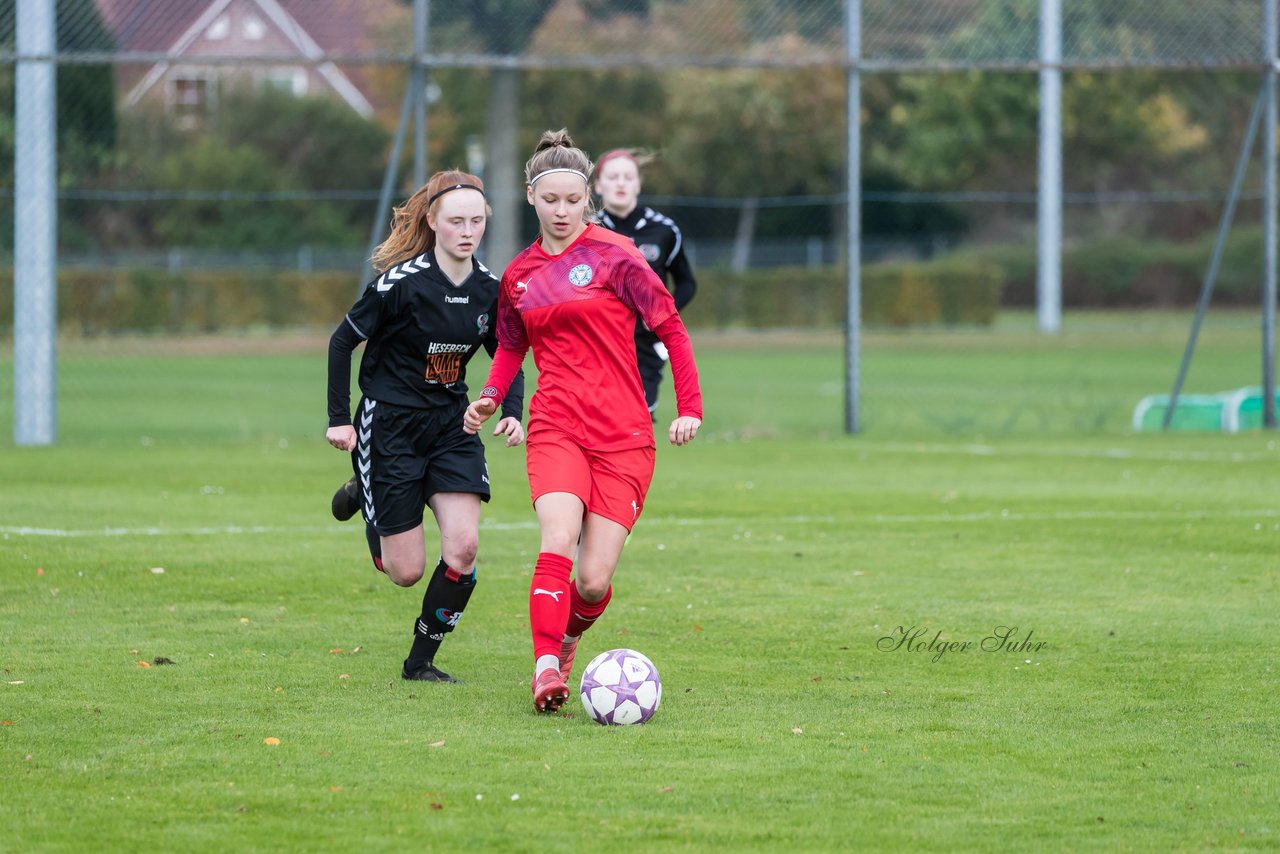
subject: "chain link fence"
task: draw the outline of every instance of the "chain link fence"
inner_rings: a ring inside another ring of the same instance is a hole
[[[863,264],[978,262],[998,267],[1003,305],[1031,305],[1034,286],[1040,0],[512,0],[505,2],[382,0],[55,0],[56,45],[39,56],[18,50],[17,12],[28,0],[0,0],[0,280],[0,336],[14,334],[14,250],[33,242],[40,218],[15,207],[21,68],[54,68],[56,75],[58,319],[62,334],[112,344],[108,334],[131,331],[183,333],[303,326],[330,328],[354,295],[384,212],[378,205],[389,161],[392,202],[404,198],[424,172],[458,166],[484,175],[498,208],[483,250],[496,266],[537,233],[518,181],[524,158],[543,129],[566,126],[589,152],[634,145],[659,155],[645,174],[644,199],[679,221],[704,290],[691,307],[690,325],[755,325],[775,318],[742,313],[751,301],[721,295],[754,275],[762,288],[797,279],[835,294],[810,316],[782,315],[783,322],[838,324],[845,236],[847,17],[859,22],[861,83]],[[1069,0],[1063,6],[1064,298],[1067,305],[1173,305],[1193,302],[1267,55],[1265,0]],[[1219,290],[1224,300],[1255,304],[1261,265],[1261,167],[1249,171]]]

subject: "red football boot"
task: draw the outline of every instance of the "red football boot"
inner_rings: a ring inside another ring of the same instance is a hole
[[[556,670],[546,669],[534,677],[532,684],[535,710],[540,713],[551,713],[558,712],[562,705],[567,701],[569,694],[567,684]]]

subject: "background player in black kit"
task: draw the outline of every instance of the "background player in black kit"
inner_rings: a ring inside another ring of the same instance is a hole
[[[413,586],[424,574],[427,559],[423,527],[424,507],[431,507],[440,533],[440,559],[427,586],[402,678],[449,683],[457,680],[435,667],[433,660],[443,638],[455,627],[474,589],[481,502],[489,500],[490,488],[482,441],[461,428],[468,400],[464,368],[482,345],[492,355],[498,346],[495,325],[499,282],[474,256],[490,214],[479,178],[461,171],[444,171],[436,174],[395,213],[391,235],[379,246],[371,260],[381,275],[369,284],[331,337],[329,348],[327,441],[337,449],[351,452],[355,476],[338,490],[332,501],[332,514],[342,522],[362,510],[373,563],[399,586]],[[508,448],[525,441],[522,423],[523,375],[507,394],[494,435],[505,435]],[[367,341],[358,376],[362,397],[353,426],[350,410],[350,356],[361,341]]]
[[[681,311],[693,298],[696,292],[696,281],[684,250],[681,231],[673,220],[650,207],[637,205],[641,186],[640,167],[651,161],[651,156],[628,149],[616,149],[603,154],[596,168],[595,191],[601,197],[603,209],[599,216],[601,225],[632,239],[652,269],[672,292],[677,311]],[[635,337],[639,369],[649,410],[655,422],[663,366],[668,357],[665,347],[654,333],[637,320]]]

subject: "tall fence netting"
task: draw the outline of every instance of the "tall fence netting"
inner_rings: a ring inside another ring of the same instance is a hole
[[[64,335],[110,344],[117,332],[199,333],[333,325],[356,291],[379,212],[379,194],[415,63],[424,70],[426,168],[467,167],[495,186],[516,185],[524,156],[544,129],[566,126],[591,153],[633,145],[659,154],[645,174],[645,200],[679,221],[704,291],[690,308],[690,326],[839,323],[842,315],[848,9],[859,11],[862,96],[863,260],[868,266],[978,264],[999,269],[999,302],[1026,306],[1033,299],[1039,0],[790,0],[578,0],[426,3],[426,49],[415,54],[415,4],[401,0],[57,0],[57,51],[49,58],[57,70],[59,319]],[[1069,0],[1063,3],[1065,202],[1064,299],[1068,305],[1184,305],[1194,298],[1244,127],[1266,63],[1262,0]],[[0,155],[0,333],[13,331],[11,253],[26,220],[13,203],[15,1],[0,2]],[[1219,289],[1223,301],[1254,300],[1260,271],[1259,168],[1250,173]],[[410,127],[393,169],[393,202],[412,192],[414,128]],[[495,245],[524,245],[537,229],[522,203],[510,235],[490,235]],[[789,301],[785,311],[749,291],[781,284],[818,295]],[[514,156],[495,144],[503,129],[516,136]]]

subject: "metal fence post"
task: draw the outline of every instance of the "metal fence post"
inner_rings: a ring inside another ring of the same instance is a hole
[[[861,249],[861,89],[862,15],[861,0],[846,0],[846,19],[845,23],[847,72],[846,76],[847,96],[846,119],[847,123],[846,184],[847,212],[847,296],[845,329],[846,343],[846,389],[845,432],[851,434],[859,432],[861,302],[860,274]]]
[[[57,321],[56,243],[57,225],[56,170],[57,149],[56,130],[56,19],[55,4],[46,0],[18,0],[16,8],[15,143],[14,264],[14,442],[19,445],[53,445],[56,433],[56,343]]]
[[[1037,307],[1038,327],[1043,332],[1057,333],[1061,327],[1062,182],[1061,111],[1062,13],[1060,0],[1040,0],[1040,62],[1039,149],[1037,283]]]
[[[1280,36],[1280,18],[1276,0],[1264,0],[1264,22],[1266,70],[1264,153],[1264,277],[1262,315],[1262,333],[1263,425],[1265,429],[1275,429],[1277,425],[1275,398],[1277,267],[1277,92],[1277,67]]]
[[[413,171],[413,192],[423,186],[427,180],[427,112],[428,108],[427,97],[425,57],[428,44],[429,0],[415,0],[413,14],[414,40],[414,59],[411,88],[413,92],[414,106],[414,125],[415,129]]]

